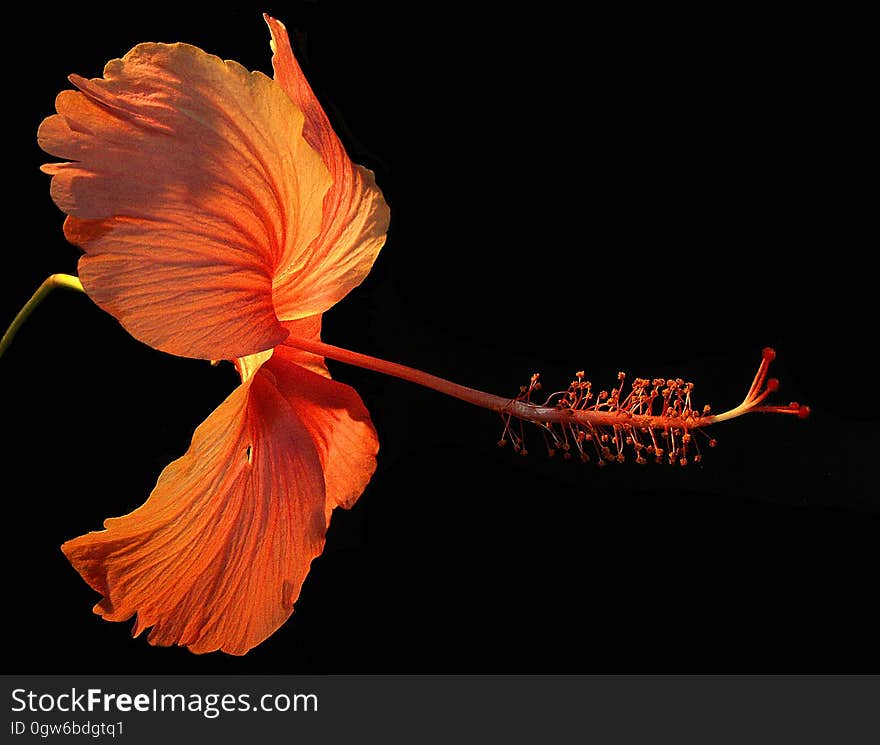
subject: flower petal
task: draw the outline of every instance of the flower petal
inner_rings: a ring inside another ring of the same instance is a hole
[[[304,257],[322,229],[322,210],[332,177],[319,154],[303,138],[304,115],[274,81],[189,45],[142,44],[106,66],[103,79],[70,78],[80,91],[63,91],[56,100],[57,114],[44,120],[37,137],[46,152],[74,161],[43,166],[53,176],[51,193],[58,206],[71,216],[64,227],[68,238],[86,251],[79,264],[80,279],[89,295],[139,339],[156,348],[179,355],[212,359],[241,357],[272,347],[285,337],[272,300],[273,276],[289,267],[289,256]],[[308,271],[318,271],[318,265],[309,263]]]
[[[266,363],[264,370],[272,375],[276,385],[310,432],[321,460],[325,478],[327,517],[328,523],[334,507],[350,508],[360,496],[375,471],[379,442],[368,411],[357,392],[349,386],[332,379],[323,357],[289,345],[286,340],[268,356],[264,353],[237,360],[236,365],[244,380],[253,375],[253,371]],[[288,340],[302,339],[320,342],[321,318],[319,314],[283,324],[289,332]]]
[[[322,324],[322,314],[312,316],[292,321],[287,321],[282,324],[289,334],[287,338],[299,338],[311,341],[321,341],[320,337]],[[331,377],[323,357],[294,347],[286,347],[283,351],[283,358],[326,378]]]
[[[311,435],[323,467],[326,495],[326,518],[328,522],[334,507],[350,508],[362,494],[375,470],[379,442],[368,411],[357,392],[352,387],[301,366],[301,356],[308,353],[286,346],[278,346],[264,368],[274,375],[279,390],[291,406]]]
[[[93,532],[63,544],[62,549],[83,578],[105,597],[94,609],[107,620],[122,621],[137,614],[135,634],[152,625],[149,640],[158,645],[182,644],[197,652],[220,650],[241,655],[267,637],[288,618],[313,558],[322,551],[325,531],[335,507],[351,507],[364,490],[376,468],[378,440],[367,410],[354,388],[330,379],[323,358],[288,345],[235,361],[244,383],[197,429],[188,452],[165,469],[148,501],[129,515],[105,521],[105,531]],[[292,337],[319,340],[321,315],[285,323]]]
[[[165,469],[147,503],[128,515],[106,521],[104,531],[90,533],[65,543],[61,548],[89,585],[105,596],[94,610],[108,620],[123,621],[138,613],[134,634],[152,625],[149,642],[159,645],[183,644],[198,653],[220,650],[242,655],[277,629],[290,615],[312,561],[323,549],[325,529],[325,491],[319,454],[313,441],[312,426],[301,421],[302,409],[294,409],[274,383],[273,376],[261,370],[243,384],[196,430],[189,452]]]
[[[280,266],[273,283],[276,312],[281,320],[292,320],[325,311],[364,280],[385,241],[391,214],[371,171],[352,163],[294,57],[284,25],[272,17],[264,16],[271,30],[275,79],[305,116],[303,136],[321,155],[332,176],[332,185],[323,200],[323,218],[320,233],[306,250],[296,250],[287,255]]]

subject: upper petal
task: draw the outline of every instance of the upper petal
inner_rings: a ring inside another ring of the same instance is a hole
[[[181,644],[198,653],[220,650],[241,655],[266,638],[289,617],[313,558],[322,551],[326,526],[324,483],[320,459],[309,430],[273,383],[272,376],[260,371],[235,391],[197,430],[187,453],[164,470],[147,502],[129,515],[105,521],[105,530],[90,533],[63,544],[63,551],[83,578],[105,597],[94,609],[108,620],[123,621],[137,613],[136,633],[152,625],[149,642],[160,645]]]
[[[323,312],[364,280],[385,241],[391,214],[371,171],[352,163],[294,57],[284,25],[276,19],[264,16],[271,30],[275,79],[305,116],[303,135],[307,142],[319,152],[332,177],[332,185],[324,198],[320,233],[306,249],[292,251],[280,266],[273,283],[275,304],[279,319],[290,320]]]
[[[156,348],[179,355],[207,358],[238,358],[276,345],[286,334],[278,322],[272,296],[273,277],[288,266],[288,256],[304,256],[323,228],[322,211],[332,176],[320,155],[303,139],[304,114],[274,81],[189,45],[142,44],[106,66],[103,79],[70,78],[80,91],[62,91],[56,102],[58,114],[47,118],[40,127],[38,141],[47,152],[73,162],[45,165],[44,170],[53,175],[52,197],[70,217],[65,228],[68,238],[85,250],[78,269],[85,289],[98,305],[117,317],[133,335]]]

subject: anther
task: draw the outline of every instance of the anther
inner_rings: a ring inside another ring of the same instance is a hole
[[[503,446],[509,438],[516,453],[526,454],[523,423],[533,423],[544,429],[544,439],[551,457],[561,452],[565,458],[571,457],[576,449],[582,461],[590,460],[583,448],[583,442],[592,442],[600,464],[624,461],[626,448],[632,448],[637,463],[646,462],[645,453],[659,461],[682,465],[703,462],[696,441],[696,432],[703,436],[702,427],[751,412],[796,414],[800,419],[809,416],[810,408],[794,402],[787,405],[765,405],[765,399],[780,388],[779,379],[766,377],[768,367],[776,353],[769,347],[762,351],[762,363],[742,404],[719,415],[712,415],[710,405],[698,406],[692,399],[694,384],[681,378],[630,378],[629,384],[623,370],[617,373],[618,386],[595,393],[583,370],[578,370],[566,389],[553,392],[543,404],[533,403],[530,395],[540,387],[538,372],[533,374],[527,386],[520,386],[520,396],[501,410],[506,413],[505,428],[499,445]],[[510,430],[511,417],[518,419],[519,435]],[[717,441],[707,437],[709,447],[716,447]]]

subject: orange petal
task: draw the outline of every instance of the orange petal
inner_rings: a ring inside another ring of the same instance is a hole
[[[312,316],[292,321],[287,321],[282,324],[289,333],[289,338],[300,338],[310,341],[321,341],[320,337],[322,321],[322,314]],[[283,358],[326,378],[331,377],[323,357],[294,347],[286,347],[283,351]]]
[[[272,301],[273,279],[280,270],[290,271],[290,256],[309,266],[296,271],[319,271],[319,267],[303,259],[322,229],[322,210],[332,177],[319,154],[303,138],[304,115],[274,81],[189,45],[142,44],[106,66],[103,79],[70,78],[80,91],[63,91],[56,100],[58,114],[44,120],[37,138],[47,152],[74,162],[45,165],[44,170],[53,175],[51,194],[59,207],[70,215],[65,228],[68,238],[85,250],[78,269],[85,289],[98,305],[117,317],[134,336],[154,347],[178,355],[215,359],[241,357],[272,347],[285,337]]]
[[[279,390],[297,414],[311,435],[323,467],[326,493],[326,518],[329,522],[333,507],[350,508],[360,496],[375,471],[377,454],[379,447],[378,438],[365,405],[356,391],[349,386],[304,368],[300,363],[303,351],[284,346],[278,346],[264,368],[273,374]]]
[[[242,655],[277,629],[290,615],[312,561],[322,550],[325,531],[325,494],[320,455],[313,441],[315,427],[300,420],[303,409],[294,408],[274,384],[272,376],[261,370],[243,384],[196,430],[189,452],[165,469],[148,501],[129,515],[105,521],[105,531],[90,533],[65,543],[61,548],[89,585],[105,596],[94,609],[107,620],[123,621],[138,613],[134,634],[152,625],[149,642],[159,645],[183,644],[198,653],[220,650]]]
[[[323,200],[323,218],[319,235],[305,251],[290,252],[280,266],[273,283],[275,307],[279,318],[289,321],[325,311],[343,297],[366,277],[384,243],[391,215],[371,171],[351,162],[294,57],[284,25],[273,18],[264,16],[271,30],[275,79],[305,116],[303,135],[307,142],[319,152],[332,177],[332,185]]]

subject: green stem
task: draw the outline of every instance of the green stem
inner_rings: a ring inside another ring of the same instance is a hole
[[[60,288],[84,292],[82,284],[76,276],[64,274],[53,274],[45,280],[18,313],[0,340],[0,358],[4,354],[19,329],[35,309],[53,289]]]

